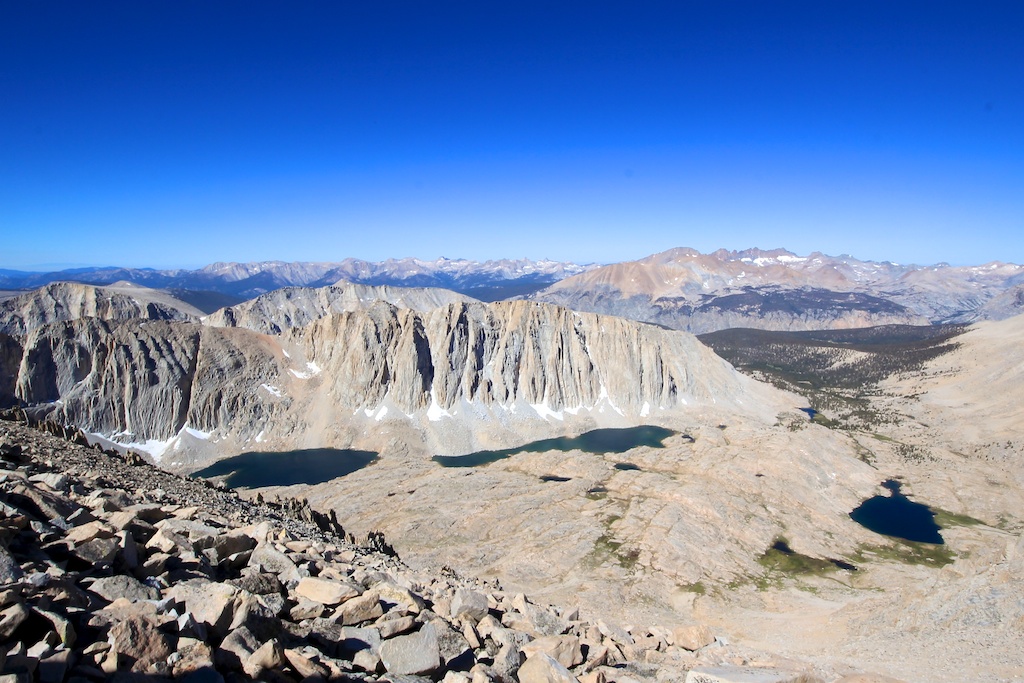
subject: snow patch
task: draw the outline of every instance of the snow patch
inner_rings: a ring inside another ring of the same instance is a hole
[[[368,408],[363,411],[367,418],[372,418],[379,423],[386,415],[388,411],[388,407],[381,405],[376,409],[372,409]]]
[[[623,411],[618,408],[611,400],[603,381],[600,386],[600,391],[597,404],[595,406],[600,414],[604,412],[604,404],[605,404],[620,415],[624,415]]]
[[[183,430],[195,438],[203,440],[208,440],[212,434],[212,432],[204,432],[200,430],[188,427],[184,427]]]
[[[260,387],[265,390],[272,395],[276,397],[281,398],[282,394],[281,390],[277,387],[267,384],[261,384]]]
[[[537,404],[529,404],[538,414],[542,418],[546,420],[551,417],[557,420],[562,420],[564,419],[562,411],[554,411],[548,406],[546,398],[544,402]]]
[[[322,369],[313,361],[306,362],[306,371],[300,371],[293,369],[289,369],[289,372],[298,379],[306,380],[322,372]]]
[[[158,464],[168,452],[181,450],[182,444],[182,437],[187,435],[199,440],[209,440],[213,433],[189,427],[186,425],[181,428],[177,434],[166,439],[148,439],[144,441],[124,441],[125,437],[134,439],[134,434],[126,430],[119,431],[109,436],[100,433],[86,432],[89,436],[93,437],[104,445],[118,449],[141,452],[150,456]]]
[[[432,388],[430,392],[431,401],[427,411],[428,420],[433,422],[438,421],[445,417],[451,417],[450,413],[444,409],[437,403],[436,396],[434,389]]]

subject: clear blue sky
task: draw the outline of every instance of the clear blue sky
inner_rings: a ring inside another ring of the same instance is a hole
[[[44,264],[196,266],[215,261],[381,259],[394,256],[489,258],[522,256],[603,263],[635,258],[675,246],[792,249],[916,263],[1024,262],[1024,2],[775,1],[571,2],[316,2],[147,0],[143,2],[32,2],[0,3],[0,267],[23,268]]]

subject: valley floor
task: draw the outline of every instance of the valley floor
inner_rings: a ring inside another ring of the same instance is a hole
[[[365,526],[383,529],[411,562],[425,566],[447,565],[556,602],[578,605],[585,614],[637,624],[700,622],[710,624],[726,639],[777,657],[808,661],[829,672],[874,671],[907,681],[1024,681],[1024,440],[1015,406],[1022,405],[1019,348],[983,327],[957,351],[883,384],[872,400],[873,414],[887,416],[869,429],[835,429],[782,416],[774,429],[692,424],[664,450],[638,448],[625,458],[636,470],[615,470],[616,458],[582,454],[521,454],[510,460],[454,472],[435,467],[422,452],[385,453],[372,470],[317,487],[288,489]],[[907,544],[874,534],[851,522],[846,514],[865,498],[884,493],[878,485],[887,478],[902,481],[905,494],[936,509],[946,545]],[[763,554],[775,538],[784,538],[800,557],[837,558],[856,566],[858,571],[771,565]],[[1011,370],[995,378],[981,370],[985,357],[1007,359]],[[545,474],[569,480],[543,482]]]

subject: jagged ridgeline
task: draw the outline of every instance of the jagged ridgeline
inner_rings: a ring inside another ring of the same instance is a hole
[[[886,325],[923,325],[942,322],[968,323],[986,319],[1004,319],[1020,313],[1024,295],[1024,266],[995,262],[981,266],[954,267],[944,263],[926,267],[859,260],[849,256],[833,257],[816,252],[804,257],[781,249],[732,251],[720,250],[706,255],[692,249],[676,248],[635,261],[606,265],[559,281],[531,296],[536,300],[565,305],[575,309],[622,316],[701,334],[731,328],[753,328],[783,331],[859,328]]]
[[[36,413],[126,442],[147,446],[155,456],[175,438],[178,449],[231,452],[247,441],[289,448],[312,436],[349,440],[368,423],[412,425],[442,452],[472,447],[480,437],[512,445],[524,436],[665,419],[671,414],[712,408],[772,419],[782,407],[776,394],[740,375],[690,335],[617,318],[574,312],[554,305],[521,301],[484,304],[449,291],[346,286],[338,288],[280,290],[200,319],[188,313],[180,321],[136,317],[137,312],[106,309],[80,308],[63,315],[26,317],[5,348],[7,367],[18,367],[7,384],[8,398],[36,407]]]
[[[95,318],[111,320],[131,319],[164,320],[198,320],[201,311],[167,293],[120,281],[104,288],[74,282],[56,282],[41,288],[0,302],[0,333],[16,336],[23,336],[47,324],[83,318]]]

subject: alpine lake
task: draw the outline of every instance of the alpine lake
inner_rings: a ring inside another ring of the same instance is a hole
[[[272,452],[251,451],[227,458],[194,472],[193,476],[210,479],[221,479],[227,487],[246,489],[300,484],[309,485],[319,484],[350,474],[377,461],[378,454],[370,451],[328,448],[313,448],[300,450]],[[561,437],[535,441],[519,447],[501,450],[489,450],[456,456],[434,456],[432,460],[444,467],[477,467],[511,457],[519,453],[578,450],[594,454],[623,453],[641,446],[663,448],[665,439],[677,433],[662,427],[644,425],[639,427],[599,429],[587,432],[575,437]],[[620,469],[635,469],[635,465],[621,464]],[[551,477],[550,481],[558,481],[564,478]]]
[[[223,480],[224,485],[234,488],[249,489],[300,484],[315,485],[345,476],[370,465],[377,460],[378,454],[371,451],[328,448],[314,448],[279,452],[250,451],[221,460],[192,474],[198,477]],[[635,427],[591,430],[575,437],[560,437],[535,441],[515,448],[482,451],[456,456],[435,455],[432,460],[442,466],[459,468],[484,466],[522,453],[565,452],[576,450],[598,455],[623,453],[638,447],[664,448],[664,441],[678,432],[657,426],[644,425]],[[877,495],[862,502],[850,515],[855,522],[876,533],[913,542],[940,545],[944,543],[934,513],[928,506],[911,500],[901,492],[900,482],[888,480],[881,485],[889,491],[889,495]],[[636,470],[638,466],[627,463],[616,463],[615,468],[622,470]],[[548,476],[541,479],[552,482],[568,481],[563,477]]]
[[[940,527],[935,520],[935,513],[926,505],[912,501],[900,491],[901,486],[899,482],[890,479],[882,483],[883,487],[890,491],[890,496],[880,495],[868,499],[850,513],[850,517],[862,526],[876,533],[914,542],[942,545],[944,541],[940,533]]]

